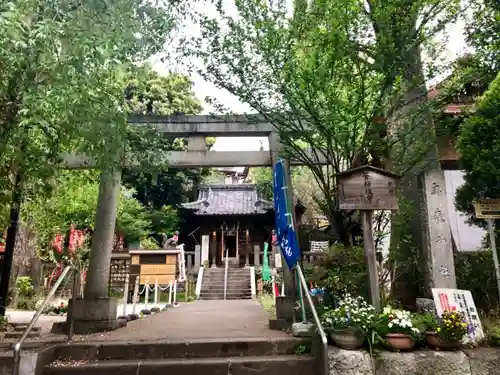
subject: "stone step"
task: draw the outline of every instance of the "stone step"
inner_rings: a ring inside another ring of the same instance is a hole
[[[23,350],[27,350],[40,349],[49,346],[66,343],[68,341],[64,338],[50,338],[46,339],[40,338],[35,338],[30,340],[25,341],[22,347]],[[0,351],[4,351],[4,352],[12,350],[17,342],[17,339],[5,339],[0,342]]]
[[[222,295],[218,296],[200,296],[200,300],[207,301],[209,300],[249,300],[253,298],[250,296],[226,296],[226,298],[224,299],[224,296]]]
[[[224,291],[222,290],[210,290],[208,291],[203,291],[199,294],[202,295],[224,295]],[[251,295],[251,291],[249,290],[245,290],[247,291],[226,291],[226,295]]]
[[[251,283],[249,282],[243,282],[239,283],[228,283],[226,284],[228,288],[241,288],[250,287]],[[212,282],[208,282],[203,284],[202,283],[202,288],[207,287],[220,287],[224,288],[225,283],[217,282],[210,283]]]
[[[103,360],[148,359],[197,358],[253,356],[271,356],[293,354],[297,346],[307,341],[291,337],[269,339],[265,338],[247,338],[243,339],[233,338],[211,340],[201,339],[194,339],[184,342],[176,341],[162,342],[78,342],[65,345],[58,345],[54,351],[54,359],[77,361],[83,360],[94,361]]]
[[[28,324],[13,324],[14,330],[17,331],[24,332],[26,328],[27,330]],[[31,332],[36,332],[40,331],[40,327],[35,327],[37,326],[33,327],[32,326]]]
[[[250,293],[252,291],[251,288],[241,288],[229,289],[229,288],[225,290],[228,293],[243,293],[248,292]],[[199,292],[203,293],[216,292],[224,293],[224,288],[205,288],[207,289],[203,289]]]
[[[225,278],[206,278],[208,279],[203,279],[203,283],[210,282],[217,282],[224,283]],[[227,281],[230,282],[249,282],[252,281],[248,278],[228,278]]]
[[[230,275],[243,275],[250,276],[250,271],[246,270],[241,271],[241,269],[229,268],[227,274]],[[207,275],[225,275],[225,270],[223,269],[218,269],[216,270],[211,271],[207,272],[204,272],[204,276]]]
[[[24,331],[9,331],[4,333],[4,338],[9,339],[18,339],[22,336],[23,332]],[[39,331],[30,331],[27,337],[29,338],[33,338],[40,337],[40,335],[41,335]]]
[[[232,284],[227,284],[226,287],[229,288],[249,288],[251,284],[249,283],[237,283],[239,284],[234,283]],[[224,288],[226,284],[222,283],[207,283],[203,285],[202,284],[202,288],[211,287],[217,287]]]
[[[205,301],[214,300],[223,301],[221,300],[228,299],[233,300],[248,299],[252,299],[252,296],[249,294],[245,295],[235,294],[227,294],[225,298],[223,294],[203,294],[205,295],[200,295],[200,300]]]
[[[241,287],[248,286],[252,283],[249,281],[229,282],[225,283],[220,281],[215,282],[215,281],[211,282],[208,282],[202,283],[202,287],[207,285],[211,285],[215,286],[219,285],[220,286],[224,286],[225,284],[229,287]]]
[[[200,295],[200,299],[203,301],[204,300],[210,300],[214,299],[219,300],[223,300],[224,298],[224,294],[218,294],[213,293],[215,294],[206,294]],[[252,295],[250,294],[226,294],[226,298],[225,299],[252,299]]]
[[[250,282],[250,278],[248,277],[244,277],[238,278],[234,277],[228,277],[227,280],[229,282]],[[210,282],[218,281],[218,282],[222,283],[224,282],[224,278],[222,277],[211,277],[204,279],[203,278],[203,283]]]
[[[261,375],[275,375],[279,374],[296,375],[313,375],[317,373],[314,359],[307,356],[276,356],[274,357],[241,357],[219,358],[199,358],[187,360],[183,359],[129,360],[111,360],[92,363],[87,362],[79,363],[61,363],[52,365],[45,368],[43,375],[107,375],[112,372],[122,375],[162,375],[166,374],[173,375],[205,375],[226,374],[253,375],[257,373]]]
[[[222,274],[214,274],[212,275],[203,275],[203,280],[210,279],[224,279],[226,275]],[[234,274],[228,274],[227,277],[229,279],[250,279],[250,276],[248,275]]]

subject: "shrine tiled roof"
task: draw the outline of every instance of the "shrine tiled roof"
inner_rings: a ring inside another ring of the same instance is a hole
[[[218,185],[209,185],[200,187],[199,193],[197,201],[181,204],[182,208],[187,209],[193,212],[197,215],[255,215],[264,214],[273,209],[273,203],[262,199],[258,193],[257,186],[253,184],[229,184],[225,185],[222,184]]]

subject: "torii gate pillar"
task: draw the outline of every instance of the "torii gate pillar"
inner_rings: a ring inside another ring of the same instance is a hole
[[[101,175],[95,222],[95,229],[92,236],[92,241],[84,295],[82,299],[73,300],[72,315],[75,322],[75,333],[82,334],[112,330],[117,328],[117,299],[109,298],[109,279],[111,259],[116,220],[120,193],[121,170],[113,172],[103,172]]]

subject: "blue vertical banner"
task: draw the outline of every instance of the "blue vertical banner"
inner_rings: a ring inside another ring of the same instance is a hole
[[[289,269],[292,269],[296,265],[300,258],[300,250],[297,241],[291,213],[291,208],[287,204],[288,188],[286,183],[284,162],[281,158],[275,165],[273,176],[274,198],[274,203],[276,222],[276,230],[278,242],[281,250]]]

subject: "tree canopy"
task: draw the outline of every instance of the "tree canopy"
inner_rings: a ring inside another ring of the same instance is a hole
[[[79,4],[63,1],[16,0],[1,3],[0,8],[0,66],[0,165],[3,189],[10,191],[12,186],[12,173],[21,173],[25,183],[33,176],[33,182],[52,173],[59,164],[63,153],[74,150],[84,152],[96,158],[101,167],[108,167],[120,162],[121,152],[125,144],[126,114],[123,110],[123,74],[160,49],[169,36],[169,31],[175,26],[174,7],[168,2],[151,3],[143,0],[89,1]]]
[[[478,99],[474,113],[464,121],[461,127],[457,145],[460,155],[460,161],[465,173],[464,177],[465,183],[457,190],[456,203],[459,210],[468,213],[472,221],[474,215],[473,200],[483,198],[500,198],[500,72],[483,96]]]
[[[199,114],[202,109],[202,105],[196,97],[192,87],[193,85],[190,79],[177,73],[170,73],[166,75],[161,75],[146,66],[142,75],[131,76],[125,89],[126,101],[130,114],[179,115],[190,115]],[[137,169],[124,171],[123,179],[125,183],[136,191],[136,198],[147,206],[159,209],[164,206],[175,206],[189,199],[192,188],[200,183],[204,175],[208,174],[208,170],[199,168],[189,169],[182,169],[168,168],[168,164],[158,165],[157,171],[141,171]],[[168,150],[184,150],[186,146],[185,139],[167,139],[159,136],[158,142],[162,142],[161,149]],[[215,138],[207,136],[206,141],[208,150],[215,142]],[[153,144],[150,152],[157,152]],[[139,153],[138,158],[143,156]]]
[[[247,0],[235,2],[235,13],[216,5],[217,17],[202,16],[202,36],[188,53],[200,57],[205,65],[198,72],[206,79],[227,90],[249,105],[271,122],[280,134],[285,155],[292,155],[310,170],[323,197],[321,208],[334,227],[338,229],[340,241],[347,244],[352,242],[349,228],[356,224],[352,220],[352,212],[340,212],[337,208],[336,198],[337,194],[334,175],[348,168],[367,163],[391,168],[397,172],[418,171],[431,160],[436,161],[436,153],[432,151],[433,128],[427,109],[413,104],[412,100],[421,105],[426,93],[423,66],[419,57],[421,46],[444,27],[441,23],[456,16],[458,1],[407,1],[367,2],[347,0],[340,1],[294,1],[292,10],[284,3],[272,3]],[[327,167],[318,165],[319,159],[326,159]],[[408,103],[418,109],[414,115],[408,107]],[[389,131],[388,123],[398,124]]]
[[[76,229],[83,229],[90,235],[94,228],[94,224],[99,185],[99,174],[95,171],[65,171],[58,174],[53,183],[53,189],[48,197],[40,196],[30,199],[23,207],[23,219],[32,223],[33,228],[36,233],[39,253],[42,257],[46,258],[54,237],[58,233],[66,233],[73,224]],[[135,191],[122,187],[116,226],[116,233],[124,237],[125,243],[137,242],[146,238],[154,232],[161,232],[170,233],[178,229],[178,217],[175,209],[164,207],[160,211],[148,209],[132,196]]]

